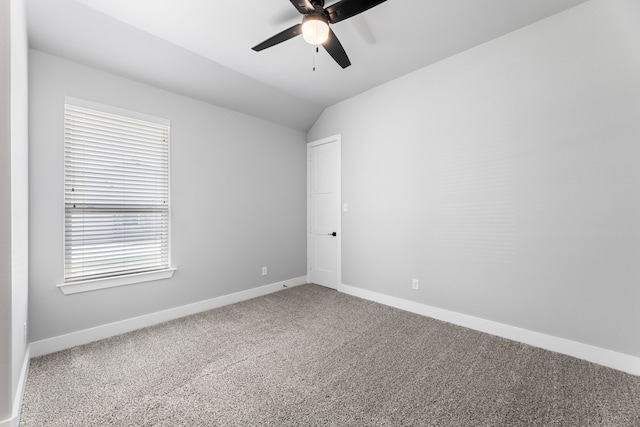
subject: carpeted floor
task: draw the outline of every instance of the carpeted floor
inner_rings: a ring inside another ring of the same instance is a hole
[[[306,285],[31,360],[20,426],[481,426],[640,426],[640,378],[576,359],[387,307],[313,285]]]

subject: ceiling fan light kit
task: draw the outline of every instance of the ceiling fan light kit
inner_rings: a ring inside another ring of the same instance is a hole
[[[325,17],[314,15],[308,15],[303,18],[302,30],[302,34],[305,41],[310,44],[315,45],[323,44],[329,38],[329,25]]]
[[[277,34],[252,48],[255,51],[261,51],[302,34],[305,41],[313,45],[321,45],[342,68],[349,67],[351,63],[343,47],[335,34],[328,24],[334,24],[363,12],[387,0],[342,0],[324,9],[324,0],[289,0],[292,4],[303,16],[302,23],[293,26]]]

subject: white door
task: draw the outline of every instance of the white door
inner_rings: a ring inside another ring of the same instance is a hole
[[[337,289],[341,279],[340,270],[341,256],[341,140],[340,134],[308,144],[308,267],[309,282]]]

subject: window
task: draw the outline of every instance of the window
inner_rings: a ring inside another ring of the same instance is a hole
[[[169,206],[169,125],[168,121],[86,102],[67,98],[64,121],[65,169],[65,236],[64,241],[65,253],[64,284],[60,286],[65,294],[162,278],[147,273],[170,271],[169,240],[170,211]],[[108,279],[134,276],[134,280],[117,280],[110,284]],[[80,288],[66,287],[74,284],[88,285]]]

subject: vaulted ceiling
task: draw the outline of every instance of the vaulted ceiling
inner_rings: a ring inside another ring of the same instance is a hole
[[[303,131],[308,130],[326,107],[374,87],[575,6],[587,0],[389,0],[361,14],[331,26],[350,58],[352,66],[341,69],[322,48],[318,53],[299,36],[261,52],[252,51],[252,46],[301,21],[301,16],[288,0],[27,0],[28,24],[31,47],[129,78]],[[325,6],[332,5],[335,1],[326,1]]]

